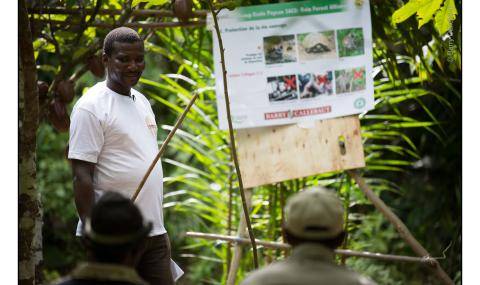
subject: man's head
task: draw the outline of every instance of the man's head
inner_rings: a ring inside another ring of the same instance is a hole
[[[144,225],[142,216],[139,210],[130,200],[115,192],[106,192],[93,207],[90,217],[86,219],[83,233],[88,248],[91,252],[94,260],[99,262],[116,263],[124,263],[130,253],[132,253],[136,246],[140,242],[147,236],[151,229],[152,225]]]
[[[344,234],[343,224],[344,214],[343,205],[337,196],[330,191],[322,187],[313,187],[302,191],[292,196],[287,202],[285,209],[285,219],[284,228],[288,242],[294,246],[300,243],[307,242],[315,242],[322,243],[332,248],[338,247],[343,240]]]
[[[121,27],[113,30],[108,33],[104,40],[102,60],[107,69],[107,85],[116,92],[126,95],[129,95],[130,89],[132,87],[137,83],[145,67],[144,56],[144,48],[143,41],[140,37],[137,32],[130,28],[125,27]]]

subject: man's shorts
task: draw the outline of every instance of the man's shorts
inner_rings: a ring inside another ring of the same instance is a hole
[[[135,266],[139,275],[152,285],[173,285],[174,283],[170,267],[171,265],[171,247],[168,235],[166,232],[165,234],[156,236],[148,237],[145,241],[140,244],[135,259]]]

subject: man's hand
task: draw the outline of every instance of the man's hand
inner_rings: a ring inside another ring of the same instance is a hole
[[[78,160],[71,160],[72,164],[73,174],[73,181],[74,195],[77,211],[82,222],[83,223],[88,215],[89,215],[94,203],[93,176],[94,169],[95,165],[94,163]]]

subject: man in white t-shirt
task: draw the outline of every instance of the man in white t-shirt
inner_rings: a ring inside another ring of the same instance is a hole
[[[98,83],[91,88],[78,100],[71,114],[69,149],[68,158],[72,161],[75,204],[81,221],[77,230],[77,235],[81,235],[81,224],[89,214],[95,201],[106,191],[119,192],[130,199],[158,152],[157,137],[157,128],[154,115],[148,100],[140,93],[132,88],[138,81],[145,67],[143,42],[137,33],[130,28],[122,27],[113,30],[105,37],[103,49],[103,61],[107,71],[107,81]],[[163,175],[160,160],[151,173],[137,199],[136,204],[140,209],[145,220],[154,223],[149,237],[141,247],[136,259],[138,274],[151,284],[169,285],[174,284],[170,267],[171,248],[167,233],[164,226],[162,206],[163,198]]]

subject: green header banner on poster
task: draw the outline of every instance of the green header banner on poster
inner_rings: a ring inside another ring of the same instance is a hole
[[[252,21],[268,19],[314,15],[342,12],[346,10],[345,0],[327,0],[325,1],[305,1],[284,3],[265,5],[260,5],[244,7],[241,7],[236,10],[241,21]]]

